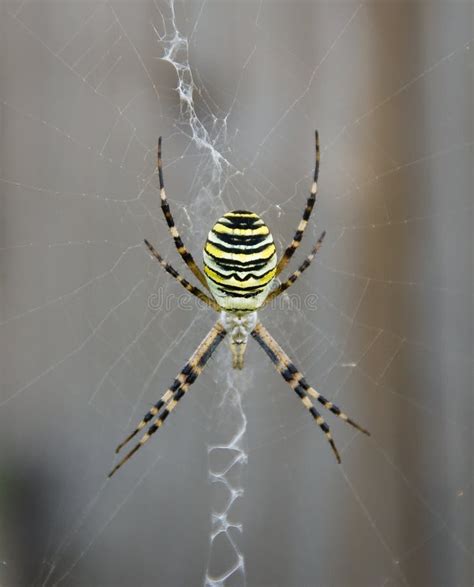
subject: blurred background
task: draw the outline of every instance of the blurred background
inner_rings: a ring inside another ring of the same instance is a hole
[[[471,586],[473,582],[472,291],[473,5],[469,2],[333,2],[127,1],[71,0],[60,2],[18,0],[0,3],[1,369],[0,424],[0,584],[6,586],[237,586],[262,587]],[[324,228],[328,235],[316,261],[280,303],[261,312],[261,319],[315,387],[373,433],[367,439],[329,414],[327,418],[344,461],[338,467],[323,435],[253,340],[249,344],[244,372],[232,372],[228,348],[223,344],[160,432],[110,481],[116,446],[167,387],[216,319],[212,311],[193,302],[147,253],[142,240],[147,237],[170,262],[192,279],[175,251],[160,211],[155,165],[157,136],[163,135],[165,181],[170,204],[186,244],[200,262],[203,242],[214,221],[228,209],[250,209],[264,216],[281,252],[291,239],[305,205],[314,165],[314,128],[319,128],[322,148],[318,203],[293,267],[304,258]]]

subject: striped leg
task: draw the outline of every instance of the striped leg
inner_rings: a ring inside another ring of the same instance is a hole
[[[159,178],[160,190],[161,208],[175,243],[175,245],[180,255],[191,271],[203,286],[208,289],[208,285],[204,275],[194,260],[191,254],[184,245],[174,221],[168,202],[164,186],[161,151],[162,139],[160,135],[158,142],[157,162]]]
[[[150,252],[158,261],[165,270],[167,272],[171,275],[189,292],[208,305],[215,310],[220,311],[220,307],[217,303],[198,288],[192,285],[175,270],[170,264],[165,261],[154,247],[145,239],[144,241]]]
[[[321,235],[316,244],[313,248],[311,252],[300,266],[294,273],[290,275],[288,279],[279,286],[268,295],[265,301],[265,305],[266,304],[278,296],[289,288],[310,265],[315,256],[321,247],[325,234],[325,230]]]
[[[361,427],[340,410],[336,405],[329,401],[307,383],[303,376],[295,366],[290,359],[261,323],[259,322],[251,333],[252,337],[256,340],[270,358],[278,371],[300,398],[304,406],[306,407],[325,434],[336,456],[337,462],[341,462],[340,456],[331,435],[329,427],[314,406],[309,396],[311,396],[319,402],[327,409],[337,416],[365,434],[370,435],[368,431]]]
[[[179,401],[199,375],[217,347],[226,335],[226,331],[220,322],[217,322],[201,343],[167,391],[163,395],[159,401],[151,408],[139,423],[134,431],[116,448],[117,454],[121,449],[126,444],[140,432],[154,416],[158,416],[151,424],[146,433],[136,445],[125,456],[113,469],[108,476],[110,477],[144,445],[149,439],[162,425],[168,416],[174,409]]]
[[[315,145],[316,157],[313,181],[309,197],[301,220],[291,243],[286,249],[277,266],[276,275],[279,275],[286,266],[296,250],[299,246],[315,203],[317,190],[317,183],[319,171],[320,153],[318,131],[315,131]]]

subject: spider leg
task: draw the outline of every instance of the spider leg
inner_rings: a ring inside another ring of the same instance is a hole
[[[180,389],[187,380],[187,376],[183,371],[174,380],[172,384],[162,396],[159,401],[155,403],[153,407],[148,411],[132,433],[123,441],[118,445],[115,451],[117,453],[133,438],[140,432],[153,417],[157,415],[162,408],[173,398],[174,393]]]
[[[220,311],[220,308],[216,301],[208,296],[198,288],[189,283],[186,279],[181,276],[178,271],[173,268],[170,264],[165,261],[154,247],[145,239],[144,241],[150,252],[158,261],[165,270],[167,272],[171,275],[189,292],[199,299],[204,302],[215,310]]]
[[[304,406],[306,407],[325,434],[336,456],[337,462],[341,462],[340,456],[331,435],[329,427],[314,406],[309,396],[313,397],[327,409],[340,418],[365,434],[370,436],[370,433],[355,422],[340,410],[340,408],[328,400],[308,384],[301,373],[282,349],[262,324],[258,322],[251,334],[273,362],[277,370],[300,398]]]
[[[149,439],[162,425],[167,417],[173,410],[189,388],[199,375],[217,347],[226,335],[226,331],[220,322],[218,321],[206,336],[175,379],[170,387],[156,404],[147,413],[139,423],[134,431],[116,448],[117,453],[127,443],[155,416],[164,408],[159,416],[154,420],[146,433],[136,445],[124,457],[113,469],[107,477],[110,477],[130,459]]]
[[[169,228],[171,235],[174,240],[178,252],[191,271],[203,286],[207,289],[209,289],[206,279],[204,275],[194,260],[194,258],[184,245],[171,213],[164,186],[161,152],[162,137],[160,135],[158,142],[157,161],[160,189],[161,208]]]
[[[276,269],[276,276],[279,275],[286,266],[296,250],[299,246],[302,239],[316,200],[317,184],[319,172],[320,152],[318,131],[315,131],[315,154],[316,152],[315,165],[312,186],[310,192],[302,218],[298,226],[292,241],[290,245],[286,249],[279,262]]]
[[[273,291],[268,295],[264,303],[266,304],[289,288],[310,265],[315,256],[321,247],[324,238],[326,233],[324,231],[319,238],[316,244],[313,248],[311,252],[306,258],[296,271],[290,275],[286,281],[282,283]]]

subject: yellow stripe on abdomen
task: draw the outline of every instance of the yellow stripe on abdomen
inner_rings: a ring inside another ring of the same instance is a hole
[[[205,246],[205,251],[212,256],[221,259],[225,259],[242,262],[246,262],[260,260],[267,260],[277,251],[273,243],[260,252],[252,254],[253,253],[236,253],[224,251],[208,241]]]
[[[227,225],[221,224],[218,221],[213,227],[212,232],[220,234],[226,234],[240,236],[251,236],[268,235],[269,231],[268,227],[264,225],[254,228],[233,228]]]
[[[228,277],[223,277],[205,265],[204,270],[205,274],[213,281],[225,285],[229,285],[233,287],[240,287],[243,289],[255,287],[264,286],[274,278],[276,272],[276,268],[273,269],[260,278],[249,277],[244,281],[236,279],[234,276]]]

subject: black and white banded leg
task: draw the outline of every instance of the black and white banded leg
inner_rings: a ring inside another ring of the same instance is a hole
[[[130,459],[151,437],[162,425],[192,384],[197,378],[216,349],[227,333],[220,321],[216,323],[200,344],[174,381],[161,398],[145,415],[134,430],[116,449],[117,453],[133,438],[156,416],[146,432],[140,440],[121,460],[108,475],[110,477]]]
[[[316,200],[316,196],[318,187],[317,184],[319,172],[320,155],[319,138],[318,131],[315,131],[315,164],[312,187],[303,214],[303,216],[298,226],[292,241],[285,251],[278,263],[276,270],[276,275],[277,277],[286,266],[296,250],[299,246],[303,237],[304,232],[306,228]]]
[[[160,192],[161,208],[178,252],[191,271],[203,286],[207,289],[209,289],[206,279],[203,273],[196,263],[193,257],[184,245],[171,213],[164,186],[161,151],[162,138],[160,135],[158,142],[157,162],[160,188]]]
[[[274,290],[268,295],[264,303],[265,305],[272,300],[277,297],[289,288],[300,276],[310,265],[312,261],[321,247],[324,238],[326,233],[324,231],[319,238],[316,244],[310,253],[296,271],[293,273],[283,282]]]
[[[189,292],[215,310],[220,312],[220,308],[217,303],[198,288],[189,283],[185,278],[181,276],[177,270],[171,265],[165,261],[155,248],[145,239],[144,242],[151,253],[158,261],[165,271],[171,275]]]
[[[301,373],[288,356],[270,334],[263,325],[259,322],[255,327],[251,334],[258,343],[270,358],[277,370],[300,398],[303,404],[308,410],[324,433],[333,450],[337,460],[340,464],[341,459],[331,434],[329,427],[316,409],[309,396],[313,397],[327,409],[340,418],[368,436],[370,433],[355,422],[339,409],[340,408],[328,400],[308,384]]]

